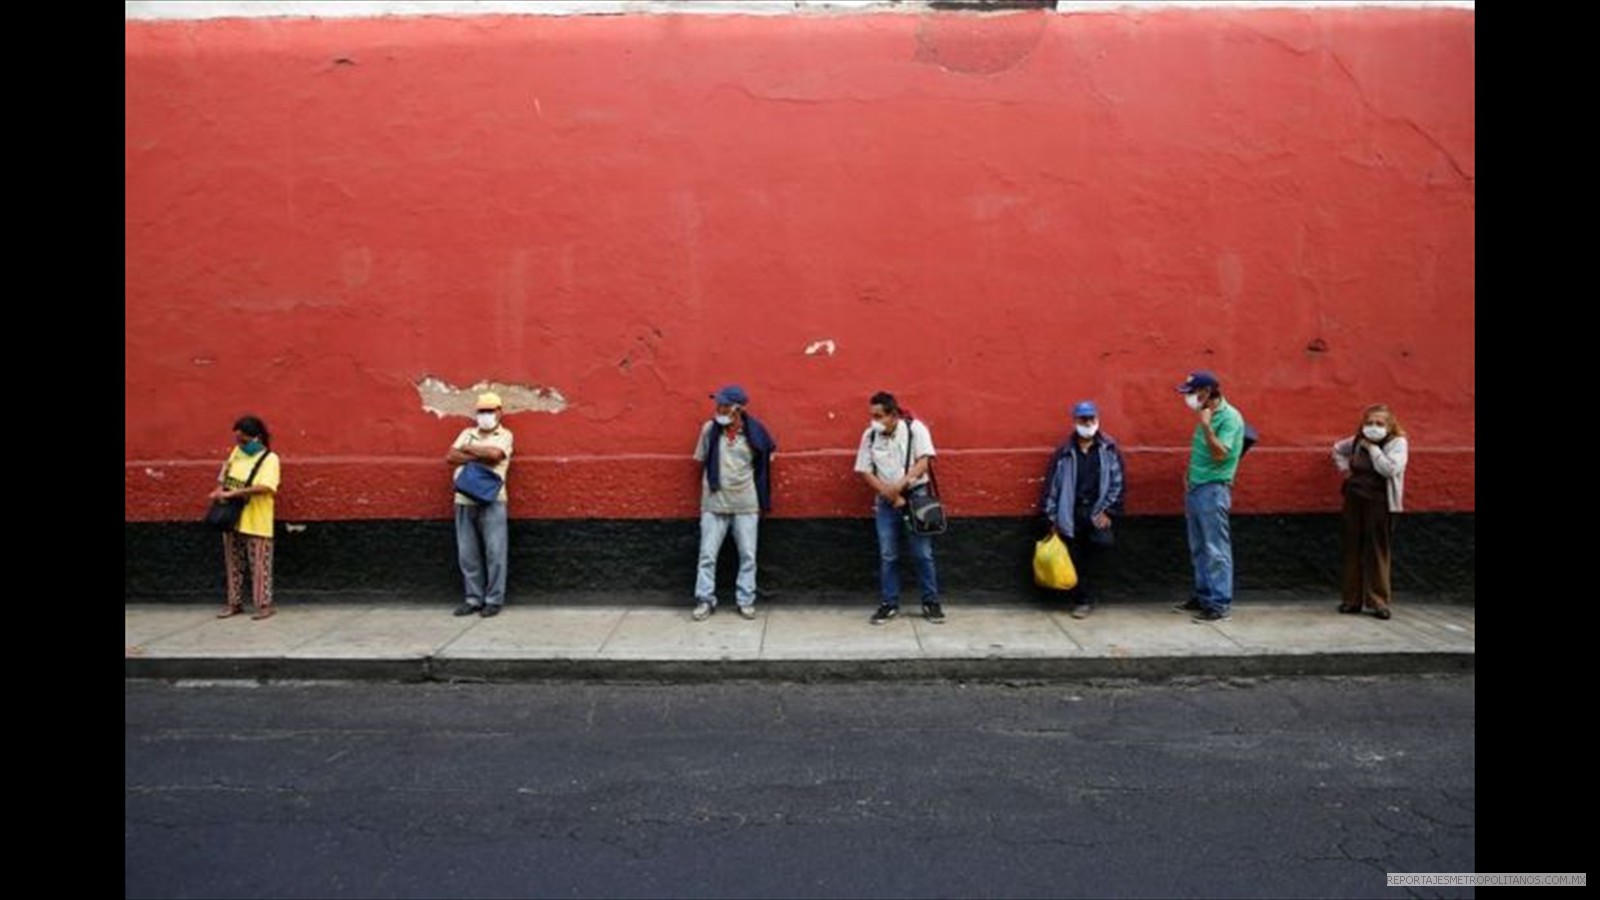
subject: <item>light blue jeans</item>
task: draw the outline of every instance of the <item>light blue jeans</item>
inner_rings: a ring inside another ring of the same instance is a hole
[[[921,586],[921,598],[924,603],[938,601],[938,587],[931,536],[914,534],[906,527],[903,514],[879,496],[875,504],[875,522],[879,546],[881,595],[883,605],[898,606],[900,594],[898,563],[899,542],[902,536],[908,541]]]
[[[732,530],[737,551],[739,566],[736,581],[736,602],[740,607],[753,605],[756,597],[756,561],[759,514],[722,514],[702,511],[698,569],[695,588],[696,601],[716,606],[715,587],[717,560],[728,532]]]
[[[474,606],[499,606],[504,604],[506,590],[508,542],[507,508],[504,502],[497,501],[486,505],[455,505],[455,522],[459,563],[464,578],[465,602]]]
[[[1188,539],[1194,574],[1194,596],[1205,608],[1225,612],[1230,609],[1233,596],[1233,564],[1229,518],[1231,503],[1231,486],[1219,483],[1208,483],[1195,486],[1186,493],[1185,504]]]

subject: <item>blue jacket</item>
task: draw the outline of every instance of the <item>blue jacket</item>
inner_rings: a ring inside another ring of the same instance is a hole
[[[760,509],[764,512],[771,512],[770,466],[771,456],[778,446],[765,427],[746,411],[743,415],[745,436],[751,448],[753,475]],[[705,454],[704,471],[709,490],[714,492],[720,490],[719,446],[726,427],[718,425],[713,421],[707,435],[709,443]]]
[[[1068,540],[1074,536],[1074,507],[1077,488],[1076,458],[1073,452],[1076,435],[1059,445],[1053,454],[1044,482],[1044,489],[1040,499],[1040,511]],[[1091,515],[1105,513],[1115,519],[1123,514],[1124,474],[1120,451],[1115,441],[1102,433],[1097,433],[1090,451],[1099,454],[1099,486],[1096,500],[1091,509]]]

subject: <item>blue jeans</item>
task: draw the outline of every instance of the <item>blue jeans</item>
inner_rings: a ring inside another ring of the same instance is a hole
[[[1194,596],[1204,607],[1222,612],[1229,611],[1233,597],[1233,565],[1229,519],[1231,504],[1231,487],[1221,483],[1207,483],[1194,486],[1185,495],[1185,505],[1188,539],[1194,574]]]
[[[898,607],[900,592],[898,561],[899,540],[903,536],[909,541],[911,552],[919,577],[923,603],[938,601],[938,588],[931,536],[912,533],[905,524],[903,514],[879,496],[875,504],[875,522],[879,548],[882,604]]]
[[[508,546],[507,503],[497,501],[486,505],[455,505],[455,525],[458,548],[458,558],[464,581],[466,603],[475,606],[501,606],[505,601]]]
[[[736,582],[736,599],[739,606],[749,606],[754,603],[756,595],[756,561],[759,514],[722,514],[702,511],[698,570],[695,588],[695,599],[716,606],[715,587],[716,565],[720,551],[731,525],[738,556],[739,566]]]

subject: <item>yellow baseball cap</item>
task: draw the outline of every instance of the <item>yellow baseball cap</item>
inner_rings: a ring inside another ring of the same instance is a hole
[[[500,396],[494,392],[485,392],[478,395],[476,405],[476,410],[496,410],[502,408],[502,401]]]

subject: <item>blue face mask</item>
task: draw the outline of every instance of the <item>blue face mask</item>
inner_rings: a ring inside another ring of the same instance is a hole
[[[259,439],[254,439],[240,446],[241,450],[247,455],[255,455],[261,452],[264,448],[263,444]]]

